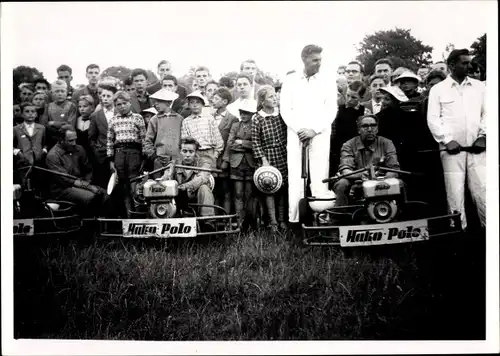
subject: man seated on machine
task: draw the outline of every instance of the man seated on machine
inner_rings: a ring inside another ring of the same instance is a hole
[[[174,166],[165,172],[161,180],[172,179],[178,182],[178,188],[179,192],[178,201],[178,206],[186,206],[188,202],[210,205],[214,206],[214,196],[210,187],[209,188],[210,172],[191,170]],[[190,166],[211,169],[210,164],[199,159],[198,152],[200,145],[194,138],[186,137],[181,140],[180,151],[180,158],[173,162],[178,165]],[[214,207],[201,207],[200,216],[214,216]]]
[[[368,167],[373,164],[375,166],[382,166],[393,169],[400,169],[395,147],[391,140],[378,136],[378,118],[374,115],[366,115],[358,118],[357,123],[359,135],[349,140],[343,144],[340,155],[340,163],[337,175],[343,175],[354,171],[360,169]],[[337,207],[349,205],[349,194],[353,185],[356,181],[368,179],[369,173],[366,171],[361,173],[355,174],[339,180],[335,182],[333,189],[336,195],[335,207]],[[397,173],[387,172],[384,177],[397,177]]]
[[[55,174],[51,177],[50,194],[53,199],[74,203],[84,216],[88,216],[97,215],[101,209],[107,197],[104,191],[100,188],[90,184],[92,177],[92,167],[82,146],[76,144],[77,135],[75,129],[70,125],[63,125],[59,131],[59,140],[49,152],[46,159],[47,168],[57,173],[62,173],[62,175]],[[63,175],[72,176],[78,178],[77,180]]]

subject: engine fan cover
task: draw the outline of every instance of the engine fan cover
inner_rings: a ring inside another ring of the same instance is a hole
[[[149,210],[150,214],[153,218],[160,218],[158,219],[170,218],[174,217],[177,211],[177,209],[176,204],[174,200],[169,200],[167,201],[163,201],[159,202],[151,203]]]
[[[368,214],[371,219],[379,223],[387,223],[393,220],[396,216],[398,212],[398,206],[396,200],[387,201],[389,200],[376,200],[369,203],[367,209]]]

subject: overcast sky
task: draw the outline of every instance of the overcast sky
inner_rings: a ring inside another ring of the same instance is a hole
[[[447,42],[454,43],[457,48],[468,47],[478,37],[487,32],[488,24],[483,15],[496,11],[496,1],[412,1],[370,2],[352,1],[347,2],[207,2],[121,3],[117,2],[59,3],[2,3],[2,20],[9,18],[8,35],[15,45],[9,53],[14,67],[21,64],[37,67],[51,81],[56,80],[56,66],[65,63],[73,68],[73,84],[86,83],[85,66],[91,63],[98,63],[102,70],[113,65],[123,65],[131,68],[140,67],[156,71],[156,65],[161,58],[171,61],[175,75],[181,76],[193,65],[207,65],[211,70],[217,79],[222,72],[237,70],[242,60],[252,57],[263,70],[282,76],[289,70],[300,66],[300,51],[305,44],[315,43],[324,47],[323,71],[334,71],[339,64],[345,64],[356,56],[356,46],[366,34],[397,27],[410,29],[413,36],[434,47],[433,58],[440,59]]]

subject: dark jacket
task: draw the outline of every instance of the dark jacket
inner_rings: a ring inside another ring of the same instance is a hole
[[[90,117],[91,122],[88,130],[88,134],[89,144],[92,150],[94,159],[99,163],[104,163],[107,159],[106,147],[107,141],[107,135],[108,125],[106,117],[104,113],[103,109],[93,113]]]
[[[24,123],[21,123],[13,128],[13,142],[14,148],[20,149],[19,157],[21,162],[31,165],[43,160],[45,153],[42,148],[46,148],[45,126],[35,123],[34,125],[33,136],[29,136]]]
[[[82,146],[76,145],[76,151],[71,153],[65,151],[58,142],[48,153],[46,160],[47,168],[59,172],[68,174],[84,180],[88,182],[92,181],[92,170],[91,165],[88,160],[85,151]],[[59,196],[62,191],[68,188],[73,187],[74,183],[73,179],[68,178],[56,175],[52,176],[50,187],[51,194],[55,197]]]
[[[237,121],[232,125],[224,152],[223,161],[226,161],[230,163],[231,168],[236,168],[241,162],[244,156],[246,156],[248,164],[252,167],[256,167],[253,158],[253,150],[251,130],[251,122],[248,123],[248,130],[244,131],[241,126],[241,121]],[[239,139],[244,142],[240,145],[234,144],[234,141]]]
[[[226,110],[226,114],[225,115],[221,120],[219,124],[218,128],[220,132],[224,143],[224,147],[226,147],[230,132],[231,128],[233,124],[238,122],[240,120],[231,114]],[[223,160],[222,154],[218,158],[217,162],[217,166],[219,169]]]
[[[336,117],[332,124],[330,147],[330,165],[329,176],[331,177],[336,174],[340,160],[340,153],[343,144],[354,137],[358,136],[357,119],[359,116],[363,116],[365,109],[361,104],[358,109],[352,108],[346,108],[344,105],[339,107]]]

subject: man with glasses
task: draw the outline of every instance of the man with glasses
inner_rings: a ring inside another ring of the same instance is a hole
[[[359,135],[345,142],[342,147],[338,175],[343,175],[362,168],[365,168],[372,164],[389,168],[396,169],[400,168],[394,144],[388,139],[378,136],[378,118],[374,115],[365,115],[357,119],[358,131]],[[352,187],[356,180],[364,180],[368,178],[368,172],[363,172],[339,180],[334,184],[333,189],[336,195],[335,206],[339,207],[349,205],[349,194]],[[385,177],[397,177],[397,173],[387,172]]]

